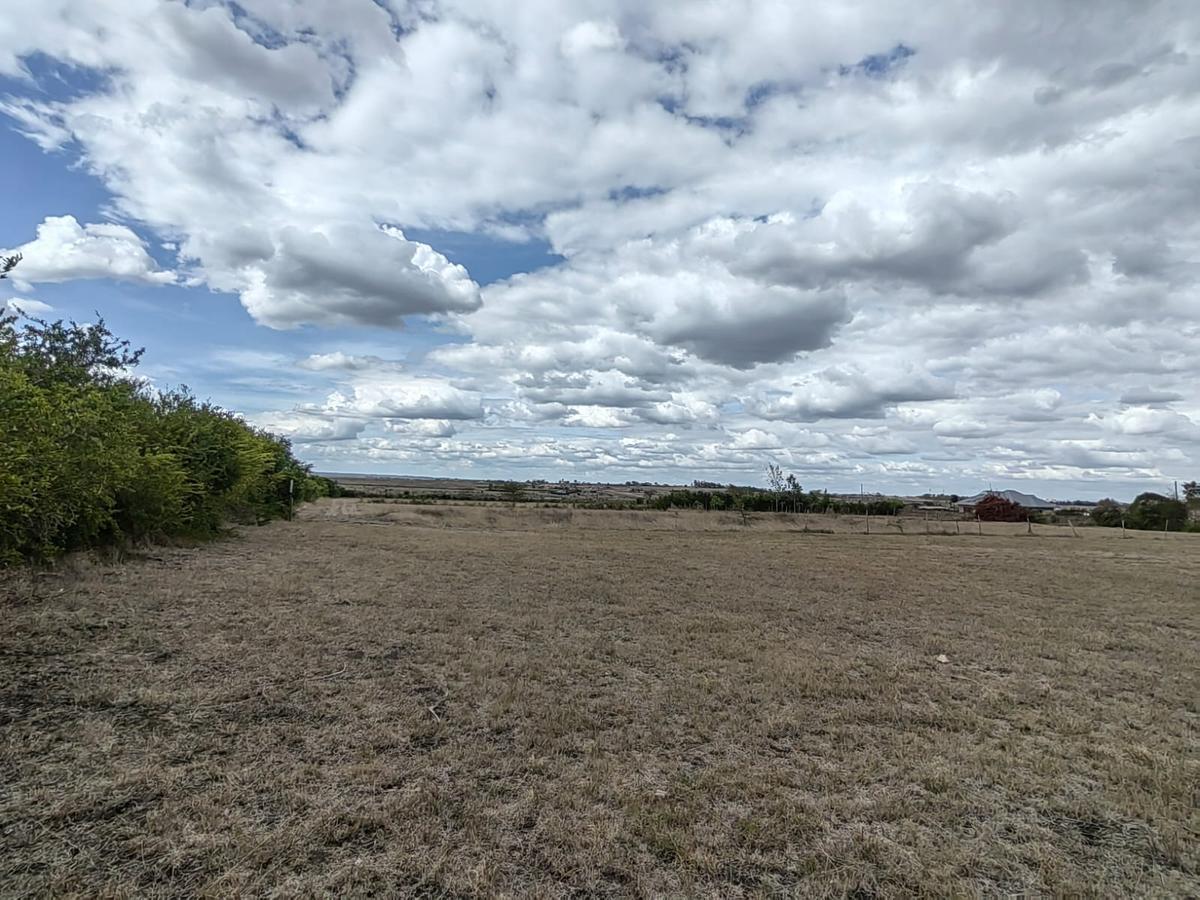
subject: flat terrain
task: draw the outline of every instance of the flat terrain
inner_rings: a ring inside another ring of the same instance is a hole
[[[505,482],[496,480],[359,475],[329,474],[343,488],[363,498],[405,498],[414,500],[433,498],[474,503],[502,500],[506,495],[503,489]],[[658,493],[671,490],[672,486],[647,484],[608,484],[604,483],[527,481],[519,484],[523,501],[561,505],[578,504],[630,504],[643,503]]]
[[[1059,529],[974,535],[803,533],[797,519],[706,515],[419,507],[326,500],[283,522],[197,549],[168,549],[118,565],[86,564],[35,582],[18,573],[0,585],[0,893],[132,896],[325,895],[437,896],[811,896],[991,895],[1003,892],[1200,896],[1200,541],[1193,536]]]

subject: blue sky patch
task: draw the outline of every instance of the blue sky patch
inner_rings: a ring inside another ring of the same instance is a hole
[[[869,77],[876,78],[881,78],[886,76],[906,60],[915,55],[916,50],[903,43],[899,43],[886,53],[870,54],[852,66],[839,66],[839,74],[848,75],[857,71]]]
[[[405,238],[429,245],[452,261],[464,266],[475,281],[482,286],[503,280],[515,274],[535,271],[561,262],[564,258],[554,252],[549,242],[538,237],[524,242],[513,242],[479,233],[448,230],[402,227]]]

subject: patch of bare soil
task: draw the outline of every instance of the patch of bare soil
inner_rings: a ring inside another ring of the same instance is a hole
[[[488,520],[459,522],[456,512],[393,523],[369,507],[306,509],[303,520],[247,530],[237,539],[115,566],[87,565],[34,583],[17,573],[0,585],[0,892],[6,895],[215,896],[827,896],[990,895],[1003,892],[1193,896],[1200,895],[1199,716],[1200,542],[1183,536],[1096,537],[810,534],[764,526],[631,526],[622,518],[575,510],[567,521],[531,520],[532,510],[485,510]]]

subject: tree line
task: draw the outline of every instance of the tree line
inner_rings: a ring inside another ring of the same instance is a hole
[[[676,489],[655,495],[647,504],[654,509],[699,509],[717,511],[821,513],[886,516],[897,515],[904,507],[904,501],[894,498],[879,498],[856,500],[830,496],[823,491],[804,491],[794,475],[784,473],[780,467],[772,463],[766,467],[767,489],[697,481],[691,489]],[[1150,492],[1140,494],[1128,507],[1112,499],[1101,500],[1089,511],[1089,521],[1101,526],[1164,531],[1200,531],[1200,523],[1191,519],[1190,511],[1200,507],[1200,483],[1193,481],[1181,485],[1185,499],[1177,499]],[[998,496],[981,502],[975,511],[982,521],[1045,521],[1046,515],[1026,510]]]
[[[287,440],[256,428],[221,407],[197,399],[186,389],[159,391],[132,377],[143,351],[113,336],[102,320],[90,325],[0,316],[0,565],[45,560],[67,551],[182,536],[201,538],[215,535],[230,521],[259,523],[287,514],[292,504],[336,492],[335,485],[295,459]]]
[[[805,491],[794,475],[785,473],[777,466],[773,464],[767,466],[768,490],[731,484],[723,487],[709,482],[697,482],[692,489],[677,489],[655,495],[649,502],[649,507],[661,510],[675,509],[697,509],[720,511],[818,513],[889,516],[898,514],[904,507],[904,501],[894,498],[873,498],[869,500],[850,500],[830,496],[827,492],[815,490]]]

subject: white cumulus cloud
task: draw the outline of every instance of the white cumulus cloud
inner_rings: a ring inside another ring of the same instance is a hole
[[[18,283],[55,283],[79,279],[106,278],[155,284],[170,284],[176,280],[174,273],[161,269],[148,252],[146,242],[127,226],[108,223],[93,223],[81,225],[73,216],[49,216],[37,227],[35,239],[4,253],[21,255],[22,259],[11,277]]]

